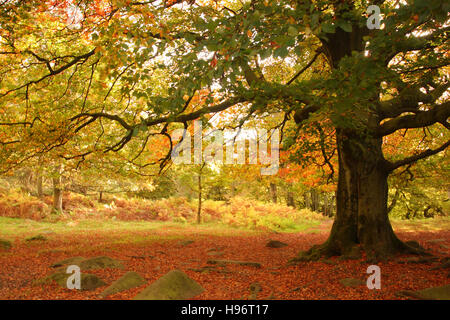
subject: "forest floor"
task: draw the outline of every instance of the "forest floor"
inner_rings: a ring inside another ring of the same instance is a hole
[[[128,271],[135,271],[144,277],[148,284],[109,296],[105,299],[130,299],[151,283],[173,269],[180,269],[201,285],[206,290],[194,299],[249,299],[251,283],[258,283],[262,287],[256,299],[403,299],[396,293],[401,290],[416,290],[449,284],[448,269],[430,270],[438,262],[414,263],[403,263],[407,257],[400,257],[390,262],[378,263],[381,270],[381,290],[369,290],[365,283],[368,276],[366,272],[368,265],[364,259],[341,261],[337,258],[315,262],[306,262],[295,265],[287,264],[298,252],[325,241],[331,228],[331,220],[309,228],[301,232],[287,232],[251,231],[215,225],[195,225],[167,222],[129,222],[89,220],[52,223],[21,219],[0,217],[0,238],[9,240],[13,243],[10,250],[0,250],[0,299],[101,299],[97,296],[105,287],[98,288],[93,291],[64,290],[55,283],[40,284],[35,281],[55,272],[50,266],[57,261],[76,256],[90,257],[105,256],[121,260],[125,269],[96,269],[88,272],[98,276],[109,284],[119,278]],[[424,221],[394,221],[393,226],[399,238],[405,241],[414,239],[437,257],[448,257],[450,253],[450,219],[433,219]],[[209,269],[205,267],[210,259],[221,259],[259,262],[262,267],[231,265]],[[339,281],[346,278],[361,279],[361,284],[353,287],[346,287]],[[281,248],[270,248],[265,245],[270,240],[278,240],[288,245]],[[25,241],[28,237],[42,234],[46,240]],[[189,244],[184,240],[193,240]]]

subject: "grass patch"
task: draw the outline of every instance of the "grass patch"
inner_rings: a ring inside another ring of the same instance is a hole
[[[395,218],[391,218],[390,220],[393,227],[394,231],[410,232],[425,231],[446,231],[450,230],[450,217],[434,217],[436,218],[422,219],[417,219],[407,220]]]

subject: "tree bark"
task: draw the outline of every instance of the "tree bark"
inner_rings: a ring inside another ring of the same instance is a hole
[[[318,193],[316,189],[311,189],[310,192],[311,206],[311,210],[314,211],[318,211],[319,209],[319,198]]]
[[[296,208],[294,197],[294,195],[292,191],[288,191],[287,193],[287,197],[286,199],[287,205],[292,207],[295,208]]]
[[[57,169],[57,172],[58,176],[52,178],[53,184],[53,206],[56,211],[62,213],[63,211],[62,203],[63,197],[62,182],[61,171],[62,169],[60,165]]]
[[[199,224],[201,223],[201,219],[202,201],[202,178],[201,169],[198,175],[198,204],[197,219],[197,223]]]
[[[43,196],[43,177],[41,173],[38,173],[37,178],[37,194],[39,198],[42,198]]]
[[[272,183],[270,183],[270,190],[272,201],[273,203],[277,203],[277,188],[276,184]]]
[[[323,203],[324,201],[323,208],[323,215],[329,217],[333,216],[332,215],[332,202],[328,194],[327,193],[323,193]]]

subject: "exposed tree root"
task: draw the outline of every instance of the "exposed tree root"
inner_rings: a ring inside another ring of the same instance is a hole
[[[388,245],[368,245],[353,243],[347,243],[345,246],[340,243],[333,242],[329,239],[321,245],[315,245],[307,251],[300,252],[297,256],[290,260],[288,264],[294,264],[306,261],[316,261],[320,259],[326,259],[335,256],[339,256],[341,260],[361,259],[362,255],[362,251],[366,253],[366,263],[375,263],[392,259],[399,254],[411,254],[423,256],[428,256],[432,255],[428,252],[415,241],[403,242],[396,238]]]

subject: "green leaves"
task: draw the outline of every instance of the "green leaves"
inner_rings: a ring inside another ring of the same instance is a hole
[[[323,32],[328,33],[334,33],[335,31],[335,25],[330,22],[326,22],[321,25],[321,27]]]
[[[338,26],[345,31],[349,33],[353,32],[352,31],[352,26],[351,22],[347,21],[341,20],[339,22],[338,20],[337,26]]]
[[[293,37],[297,36],[298,32],[297,28],[293,26],[289,26],[288,28],[288,32],[287,32],[289,36]]]
[[[274,57],[278,57],[283,59],[284,58],[289,54],[289,51],[286,46],[284,46],[277,48],[274,52]]]

